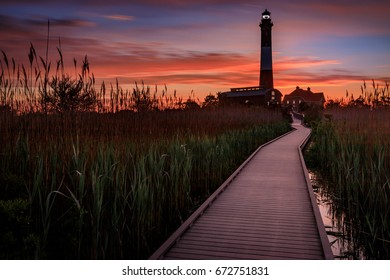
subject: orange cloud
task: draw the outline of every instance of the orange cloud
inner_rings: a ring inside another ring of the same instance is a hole
[[[336,60],[322,59],[310,57],[282,57],[277,59],[274,64],[274,69],[280,71],[292,69],[297,69],[311,67],[330,65],[337,65],[342,63]]]
[[[98,62],[94,68],[95,76],[113,81],[117,77],[121,82],[130,83],[143,80],[146,84],[166,84],[173,88],[179,87],[188,91],[195,88],[197,93],[200,98],[210,92],[225,91],[232,87],[257,86],[259,79],[259,62],[257,56],[226,53],[178,52],[171,53],[170,51],[161,53],[153,48],[144,47],[140,48],[136,47],[137,51],[129,56],[105,57],[110,63]],[[377,79],[382,77],[370,77],[363,75],[359,75],[351,71],[333,68],[342,64],[338,61],[307,57],[283,57],[277,59],[274,64],[274,76],[275,86],[281,89],[284,94],[291,92],[296,86],[311,87],[318,91],[323,91],[331,97],[343,95],[347,85],[352,85],[353,90],[357,91],[363,80]]]
[[[113,20],[122,21],[131,21],[135,19],[135,17],[133,16],[124,15],[116,14],[111,14],[113,15],[109,15],[103,16],[104,18]]]

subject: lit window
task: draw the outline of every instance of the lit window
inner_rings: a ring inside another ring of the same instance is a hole
[[[291,101],[287,100],[287,104],[291,103],[289,102]]]

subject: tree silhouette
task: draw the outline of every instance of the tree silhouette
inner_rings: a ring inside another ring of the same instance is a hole
[[[88,111],[92,110],[96,107],[98,100],[95,88],[95,81],[94,76],[89,74],[89,63],[86,55],[82,63],[81,72],[77,79],[72,79],[70,75],[64,73],[64,66],[61,51],[58,49],[60,55],[60,59],[57,63],[57,73],[48,83],[50,88],[43,97],[43,101],[48,110],[59,113],[81,111]],[[74,60],[75,69],[76,67],[76,61]]]
[[[210,93],[210,94],[206,96],[202,105],[202,107],[206,108],[213,107],[217,106],[219,102],[218,98],[214,95]]]
[[[51,90],[47,92],[46,100],[45,100],[49,108],[53,111],[61,113],[65,112],[86,111],[92,110],[95,106],[97,102],[96,95],[93,88],[86,86],[81,78],[77,80],[73,79],[68,75],[66,75],[61,78],[53,77],[49,84]]]

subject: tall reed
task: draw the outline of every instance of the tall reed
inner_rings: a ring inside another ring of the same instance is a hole
[[[28,55],[29,65],[20,64],[13,58],[9,58],[3,50],[0,59],[0,111],[10,111],[20,114],[24,114],[36,112],[47,113],[59,112],[90,111],[102,113],[113,113],[121,111],[132,111],[139,112],[155,110],[180,109],[188,109],[194,106],[199,107],[194,97],[190,95],[187,99],[177,95],[176,91],[170,94],[166,86],[160,91],[156,85],[153,89],[145,84],[135,82],[135,88],[122,88],[117,78],[114,84],[103,82],[97,86],[95,77],[90,68],[90,64],[87,56],[84,57],[78,70],[78,61],[73,58],[74,76],[64,72],[70,67],[65,65],[61,48],[57,46],[58,58],[54,67],[37,53],[32,43]]]
[[[28,208],[21,214],[28,223],[14,224],[6,232],[0,231],[3,235],[13,235],[22,253],[16,254],[16,258],[65,258],[98,259],[145,258],[157,248],[215,188],[219,186],[249,153],[262,143],[287,131],[289,127],[278,112],[260,108],[242,108],[238,107],[196,110],[136,112],[123,112],[114,114],[76,113],[44,116],[40,114],[21,115],[8,118],[9,126],[1,126],[0,147],[0,201],[9,202],[0,212],[3,218],[9,218],[13,209]],[[12,247],[2,252],[3,259],[11,257]],[[15,228],[23,228],[16,237]]]
[[[343,217],[345,234],[352,238],[357,248],[362,248],[367,258],[386,259],[390,258],[390,178],[389,174],[390,166],[390,124],[386,120],[390,119],[390,110],[385,107],[372,110],[368,107],[356,108],[350,107],[346,108],[335,108],[327,111],[331,119],[321,123],[315,131],[314,143],[309,153],[312,163],[319,168],[328,182],[326,190],[333,203],[334,209],[338,217]]]

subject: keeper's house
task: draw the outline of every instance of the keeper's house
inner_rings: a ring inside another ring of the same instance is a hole
[[[284,107],[288,107],[290,106],[294,109],[298,111],[300,103],[305,103],[309,105],[317,105],[321,107],[323,107],[325,102],[324,94],[323,92],[315,93],[311,91],[310,87],[305,90],[297,86],[295,90],[289,94],[284,96],[283,101],[283,103],[282,103]]]

